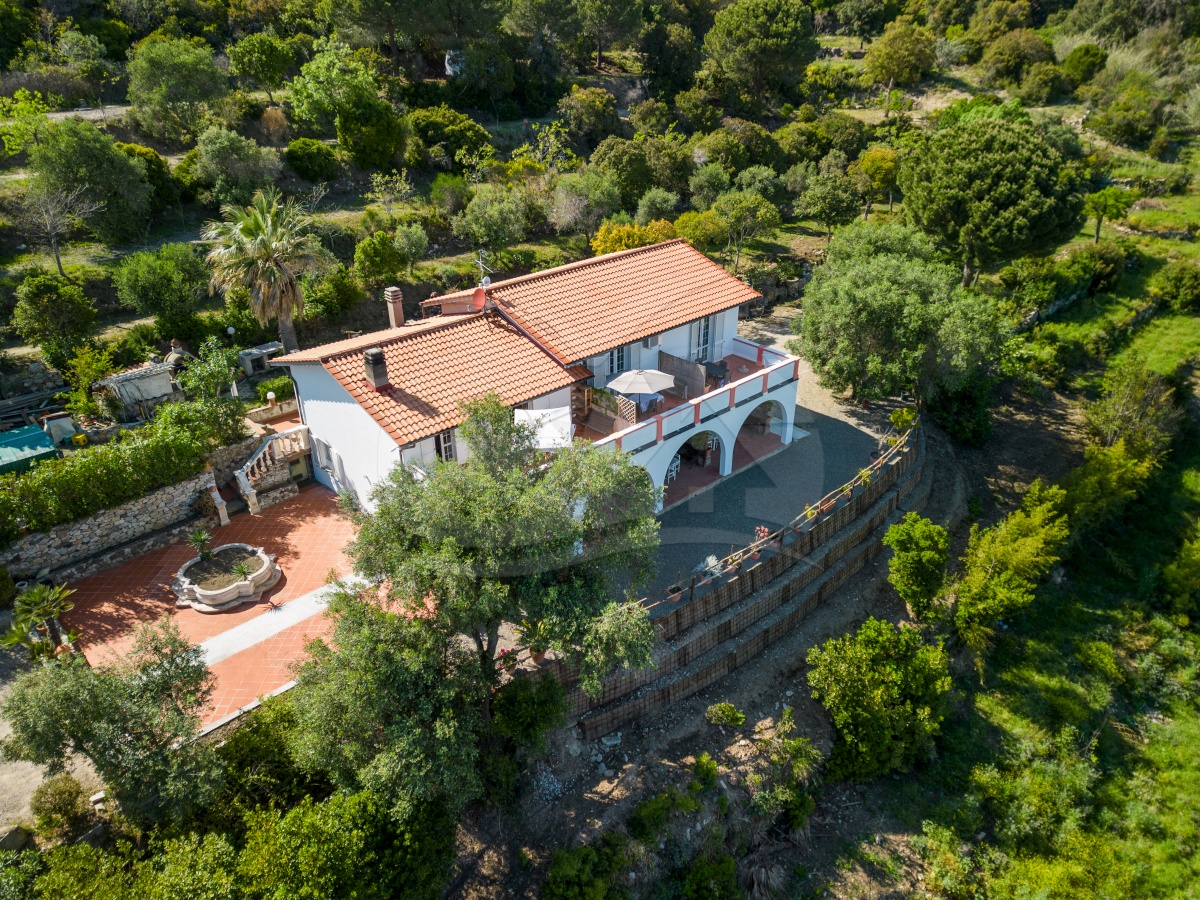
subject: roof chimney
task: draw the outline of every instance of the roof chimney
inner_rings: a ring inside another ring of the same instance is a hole
[[[370,388],[375,391],[380,392],[390,387],[384,353],[378,346],[364,350],[365,378]]]
[[[401,289],[395,286],[384,289],[384,298],[387,305],[390,327],[394,328],[398,328],[404,325],[405,321],[403,306],[403,297]]]

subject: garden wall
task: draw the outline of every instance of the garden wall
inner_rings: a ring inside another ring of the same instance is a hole
[[[0,552],[0,565],[6,566],[15,580],[28,579],[47,568],[54,581],[66,581],[89,575],[174,541],[189,528],[215,526],[215,517],[199,517],[193,506],[199,497],[208,493],[214,477],[208,472],[202,472],[184,481],[162,488],[120,506],[102,511],[87,518],[56,526],[47,532],[25,535]]]
[[[242,466],[258,448],[266,438],[264,435],[250,435],[238,443],[219,448],[206,456],[215,481],[217,485],[224,485],[232,479],[234,472]]]

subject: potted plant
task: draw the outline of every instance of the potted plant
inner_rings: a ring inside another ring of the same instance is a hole
[[[544,661],[546,654],[550,647],[550,636],[548,627],[544,621],[531,622],[523,619],[519,627],[520,638],[527,646],[530,652],[532,663],[539,665]]]
[[[837,500],[836,497],[830,497],[822,501],[820,508],[820,512],[823,514],[827,513],[833,510],[836,505]]]
[[[40,584],[33,584],[16,597],[13,607],[13,623],[8,633],[4,635],[0,642],[7,646],[25,645],[34,659],[55,653],[57,648],[70,640],[71,636],[64,636],[59,617],[73,608],[73,603],[67,599],[74,591],[63,586]]]
[[[719,559],[714,555],[709,555],[700,563],[694,568],[693,572],[699,576],[698,585],[705,586],[712,582],[720,573],[721,569],[721,564]]]
[[[858,471],[859,478],[864,488],[870,485],[872,481],[872,472],[869,468],[865,468]]]
[[[761,555],[761,543],[766,540],[769,535],[769,529],[763,525],[755,527],[755,543],[751,545],[751,550],[748,556],[752,559],[759,559]]]
[[[670,602],[678,602],[683,592],[682,584],[676,583],[669,586],[667,590],[667,597]]]
[[[501,650],[498,655],[498,660],[504,671],[510,675],[514,673],[517,667],[517,661],[518,651],[514,648],[507,648]]]

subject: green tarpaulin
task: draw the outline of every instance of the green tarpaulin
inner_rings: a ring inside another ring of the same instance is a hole
[[[56,449],[51,439],[39,427],[31,425],[16,429],[0,432],[0,474],[27,471],[35,460],[53,458],[56,454]]]

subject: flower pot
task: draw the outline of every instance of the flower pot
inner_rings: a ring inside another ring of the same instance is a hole
[[[510,675],[514,673],[517,667],[517,664],[515,660],[511,662],[505,662],[502,664],[505,672]]]
[[[749,553],[749,558],[757,560],[761,555],[761,551],[756,549]]]
[[[534,664],[540,665],[544,662],[547,651],[545,650],[540,650],[535,652],[531,652],[531,658]]]

